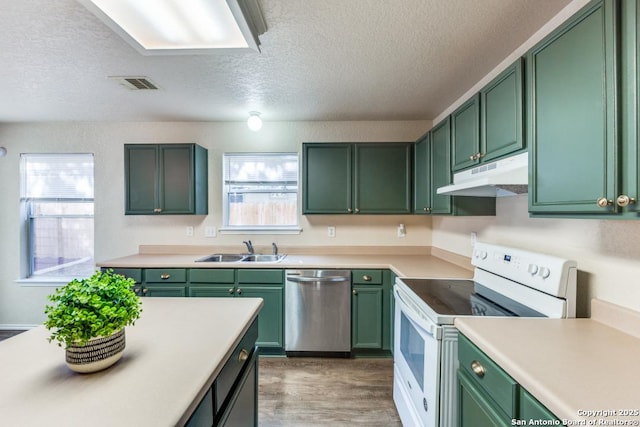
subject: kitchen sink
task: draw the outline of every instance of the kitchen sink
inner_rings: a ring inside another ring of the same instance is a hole
[[[212,254],[214,255],[209,255],[196,260],[195,262],[237,262],[242,261],[245,255],[239,254]]]
[[[285,255],[279,255],[257,254],[251,254],[253,255],[248,255],[242,259],[242,262],[279,262],[287,256]]]
[[[273,263],[278,262],[285,258],[285,254],[280,255],[258,254],[212,254],[195,260],[195,262],[231,262],[229,263],[238,262]]]

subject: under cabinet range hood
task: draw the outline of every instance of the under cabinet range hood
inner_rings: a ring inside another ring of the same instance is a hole
[[[499,197],[510,196],[527,193],[528,189],[528,152],[523,153],[465,170],[454,174],[453,179],[453,184],[438,188],[436,194],[483,197]]]

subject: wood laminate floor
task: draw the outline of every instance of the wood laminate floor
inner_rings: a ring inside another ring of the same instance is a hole
[[[392,397],[393,379],[393,359],[277,358],[261,358],[259,362],[259,426],[264,427],[287,426],[303,427],[320,426],[348,426],[359,425],[388,427],[401,425]]]

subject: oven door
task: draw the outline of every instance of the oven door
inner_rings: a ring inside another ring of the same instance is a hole
[[[441,344],[440,338],[441,328],[424,316],[403,291],[396,286],[394,288],[395,300],[394,367],[394,400],[403,424],[407,426],[422,426],[433,427],[437,426],[439,403],[440,348]]]

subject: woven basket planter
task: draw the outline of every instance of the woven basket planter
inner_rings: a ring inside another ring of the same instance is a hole
[[[119,360],[125,348],[125,334],[124,328],[108,337],[100,337],[89,340],[85,345],[76,346],[72,345],[66,348],[66,363],[71,370],[81,373],[87,373],[96,372],[108,368]]]

